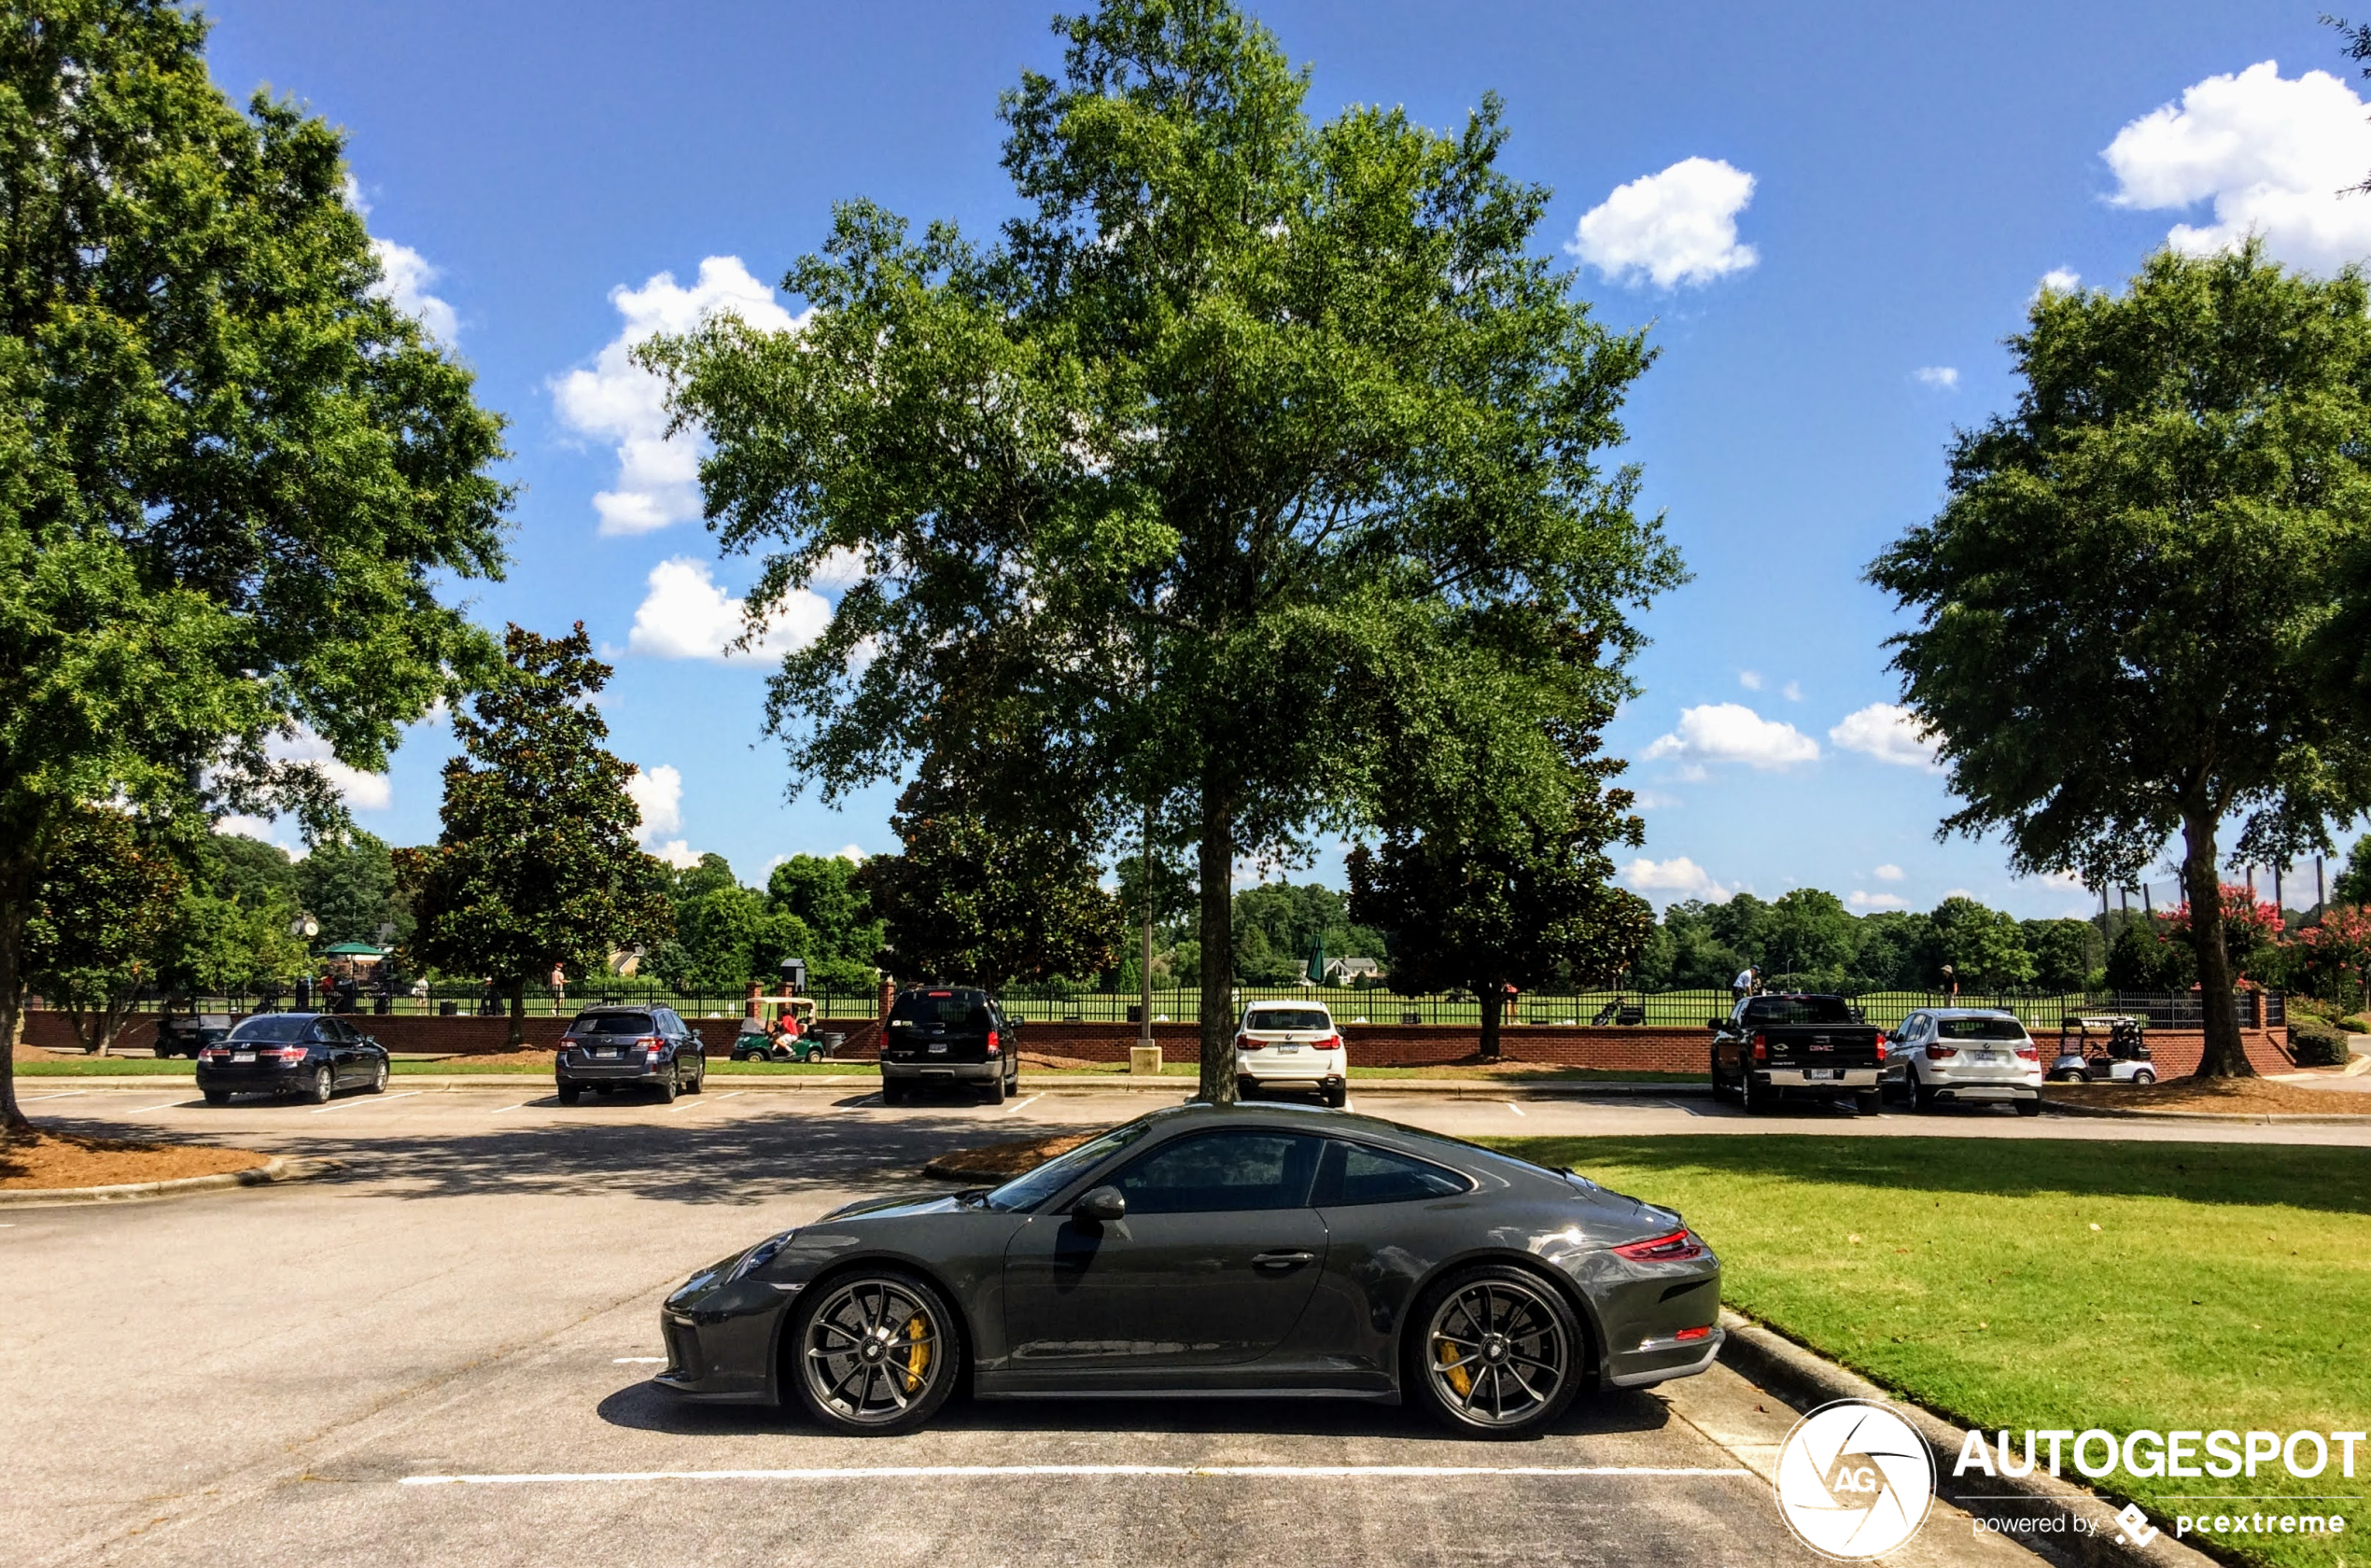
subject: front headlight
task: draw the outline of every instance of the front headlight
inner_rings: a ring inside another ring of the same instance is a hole
[[[796,1232],[793,1230],[783,1232],[758,1244],[748,1252],[734,1267],[727,1279],[727,1283],[737,1281],[770,1263],[783,1249]]]

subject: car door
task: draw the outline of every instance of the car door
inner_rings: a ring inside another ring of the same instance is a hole
[[[308,1030],[308,1043],[311,1046],[311,1060],[317,1064],[327,1064],[332,1072],[334,1084],[343,1085],[347,1081],[351,1071],[348,1061],[350,1051],[344,1040],[342,1027],[335,1018],[324,1016],[316,1019]]]
[[[1129,1206],[1124,1219],[1098,1224],[1059,1212],[1033,1214],[1008,1244],[1003,1273],[1006,1340],[1016,1379],[1042,1386],[1165,1386],[1191,1384],[1197,1372],[1256,1361],[1286,1340],[1314,1291],[1327,1248],[1325,1226],[1309,1201],[1323,1141],[1305,1134],[1259,1128],[1234,1128],[1181,1136],[1149,1149],[1104,1183],[1119,1188]]]

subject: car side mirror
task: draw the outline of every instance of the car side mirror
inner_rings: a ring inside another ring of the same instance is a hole
[[[1078,1199],[1072,1211],[1075,1219],[1099,1224],[1119,1221],[1126,1213],[1125,1198],[1118,1189],[1109,1186],[1099,1186],[1088,1191]]]

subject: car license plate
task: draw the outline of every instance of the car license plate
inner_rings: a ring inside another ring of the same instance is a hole
[[[929,1043],[928,1050],[930,1054],[945,1054],[948,1048],[947,1043],[940,1042]]]
[[[1298,1045],[1290,1044],[1280,1044],[1276,1048],[1279,1054],[1296,1054],[1302,1048]]]
[[[256,1060],[256,1054],[252,1051],[233,1052],[231,1058],[233,1062],[244,1063],[251,1063]]]
[[[1978,1064],[1986,1065],[1998,1065],[2004,1059],[2000,1054],[1996,1052],[1984,1051],[1975,1053],[1972,1059]]]
[[[1805,1078],[1810,1081],[1841,1079],[1842,1069],[1807,1069],[1805,1072]]]

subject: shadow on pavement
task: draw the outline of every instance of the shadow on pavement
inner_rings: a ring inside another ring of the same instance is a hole
[[[1420,1409],[1358,1400],[1269,1398],[1105,1398],[981,1400],[959,1394],[929,1425],[934,1433],[1165,1434],[1372,1437],[1437,1441],[1503,1451],[1524,1441],[1464,1437],[1436,1423]],[[800,1413],[768,1407],[704,1405],[690,1401],[653,1381],[622,1388],[600,1402],[596,1413],[611,1426],[692,1437],[776,1435],[835,1438]],[[1661,1431],[1670,1422],[1666,1404],[1640,1391],[1612,1391],[1580,1397],[1564,1418],[1539,1438]],[[1114,1462],[1130,1457],[1115,1451]]]

